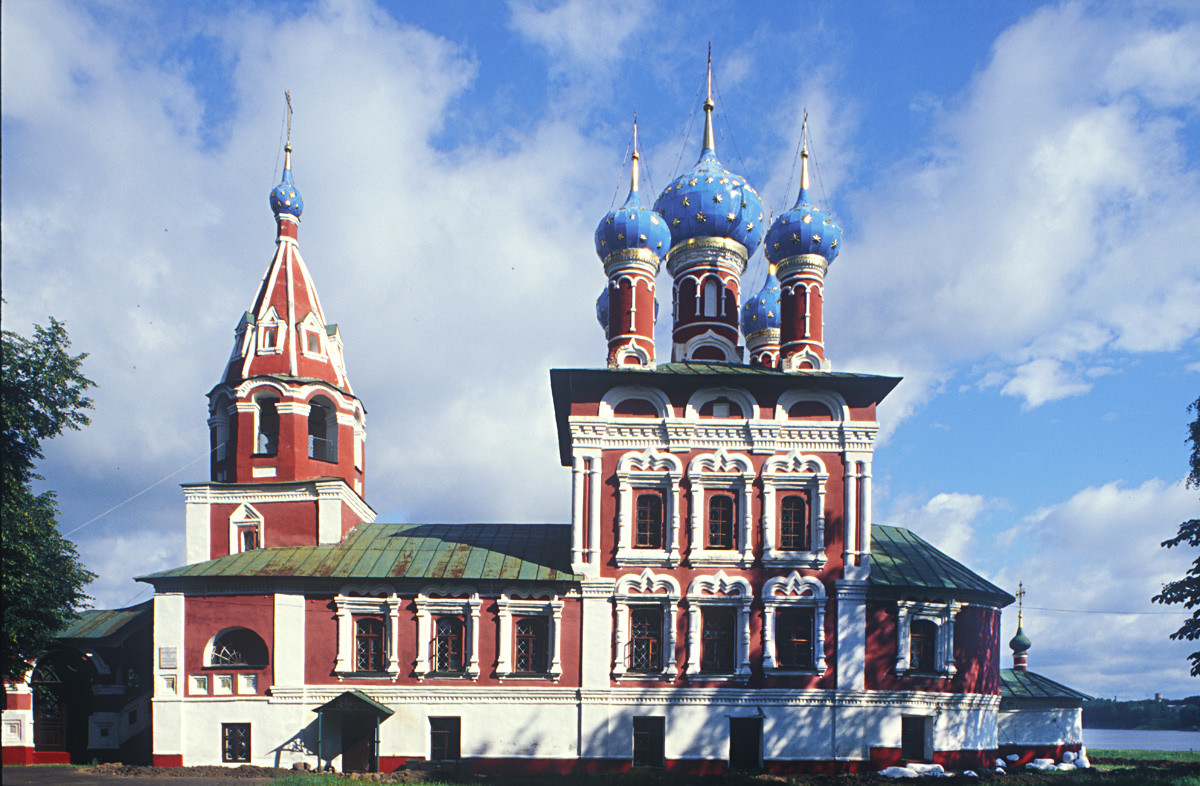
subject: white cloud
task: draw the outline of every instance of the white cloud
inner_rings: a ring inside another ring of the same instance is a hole
[[[953,492],[940,492],[921,504],[911,497],[899,497],[883,518],[888,523],[910,529],[950,556],[969,563],[974,537],[974,522],[990,504],[982,495]]]
[[[1195,555],[1183,549],[1162,550],[1160,542],[1172,536],[1181,521],[1196,515],[1196,493],[1179,483],[1152,479],[1132,488],[1119,482],[1083,489],[1063,502],[1038,509],[1011,533],[1005,556],[1012,566],[1000,569],[990,578],[1010,590],[1022,581],[1028,591],[1024,627],[1034,644],[1030,654],[1030,668],[1096,695],[1143,699],[1148,686],[1167,695],[1182,696],[1196,692],[1185,660],[1195,643],[1169,641],[1168,636],[1183,622],[1185,610],[1151,604],[1150,599],[1165,582],[1183,577]],[[1015,608],[1005,614],[1004,641],[1015,631]],[[1151,650],[1162,657],[1147,658]]]
[[[1048,401],[1052,401],[1087,392],[1092,387],[1090,383],[1081,379],[1067,371],[1062,362],[1051,358],[1041,357],[1030,361],[1016,368],[1014,375],[1001,387],[1001,394],[1021,397],[1029,408],[1036,407]]]

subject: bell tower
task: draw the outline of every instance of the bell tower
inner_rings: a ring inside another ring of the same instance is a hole
[[[276,250],[250,310],[244,313],[236,328],[234,347],[221,381],[209,392],[210,482],[184,485],[187,508],[187,559],[193,562],[262,547],[337,543],[357,522],[374,520],[374,513],[364,501],[365,410],[351,388],[344,366],[341,338],[336,325],[328,322],[299,249],[298,230],[304,202],[292,178],[290,138],[286,145],[282,180],[268,196],[276,221]]]

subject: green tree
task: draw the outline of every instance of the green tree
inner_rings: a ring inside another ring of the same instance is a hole
[[[3,680],[19,681],[27,668],[26,659],[39,655],[57,632],[74,618],[75,610],[88,599],[83,590],[94,576],[81,566],[74,545],[59,533],[56,522],[58,511],[53,491],[35,494],[31,483],[42,478],[35,472],[35,462],[43,457],[41,443],[60,434],[65,428],[77,429],[90,422],[85,412],[93,403],[83,394],[94,384],[80,372],[86,354],[70,355],[70,340],[63,324],[52,318],[48,327],[35,325],[32,339],[2,330],[2,379],[0,453],[0,514],[3,542],[2,564],[3,620]]]
[[[1164,604],[1182,604],[1193,612],[1181,627],[1169,636],[1175,640],[1185,639],[1191,641],[1200,639],[1200,556],[1197,556],[1184,578],[1164,584],[1161,594],[1154,596],[1153,601]],[[1189,488],[1200,488],[1200,397],[1188,407],[1189,412],[1196,413],[1196,417],[1190,424],[1186,441],[1191,443],[1190,468],[1186,483]],[[1161,543],[1166,549],[1185,544],[1195,547],[1200,546],[1200,519],[1190,519],[1181,524],[1175,537]],[[1191,675],[1200,677],[1200,650],[1188,655],[1191,665]]]

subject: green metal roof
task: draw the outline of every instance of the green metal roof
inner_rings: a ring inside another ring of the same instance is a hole
[[[318,714],[368,711],[375,715],[380,722],[394,714],[394,710],[372,699],[362,691],[354,690],[344,692],[328,702],[312,710]]]
[[[262,548],[140,577],[139,581],[157,582],[193,578],[259,578],[426,579],[568,581],[576,579],[570,568],[570,525],[551,524],[372,524],[360,524],[338,545]]]
[[[78,612],[78,617],[63,630],[56,634],[57,639],[103,639],[125,634],[151,613],[152,601],[148,601],[125,609],[109,610],[88,609]]]
[[[1000,607],[1007,606],[1015,600],[1013,596],[980,576],[936,548],[907,529],[883,525],[873,525],[872,532],[870,583],[873,589],[896,595],[915,590],[942,593],[965,599],[978,598],[994,603]]]
[[[1002,699],[1055,699],[1088,700],[1092,697],[1034,672],[1010,668],[1000,670],[1000,694]]]

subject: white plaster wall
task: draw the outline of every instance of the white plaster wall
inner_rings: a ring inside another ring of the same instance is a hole
[[[154,683],[153,714],[153,752],[157,755],[172,755],[185,754],[185,717],[182,711],[182,697],[185,689],[184,658],[184,638],[185,612],[184,595],[176,593],[161,593],[154,596],[154,636],[153,665]],[[173,647],[175,667],[170,666],[165,659]],[[174,690],[169,686],[174,680]]]
[[[276,686],[298,687],[304,684],[305,644],[305,618],[304,614],[305,600],[304,595],[274,594],[274,639],[273,644],[274,666],[274,682]]]
[[[1071,708],[1041,706],[1017,709],[1004,709],[999,714],[998,733],[999,745],[1021,744],[1028,745],[1074,745],[1083,743],[1082,711],[1079,707]]]

